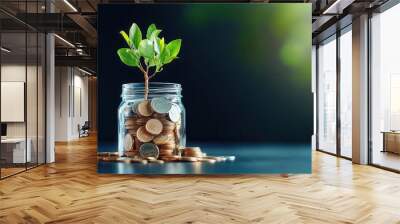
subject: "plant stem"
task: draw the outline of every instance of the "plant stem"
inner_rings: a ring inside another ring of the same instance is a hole
[[[144,71],[144,81],[145,87],[144,92],[145,90],[144,95],[144,99],[146,100],[148,99],[149,89],[149,80],[148,71],[149,69],[146,65],[146,71]]]

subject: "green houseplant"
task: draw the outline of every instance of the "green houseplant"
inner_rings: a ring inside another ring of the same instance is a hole
[[[124,31],[119,31],[128,46],[129,47],[118,49],[117,53],[121,61],[126,65],[132,67],[136,67],[144,74],[144,86],[145,88],[144,99],[147,100],[149,92],[149,80],[153,78],[155,75],[163,70],[163,66],[171,62],[178,57],[181,46],[181,39],[176,39],[168,43],[167,44],[164,38],[159,36],[162,30],[158,29],[155,24],[151,24],[148,28],[146,34],[145,39],[143,39],[141,30],[137,24],[133,23],[130,28],[129,35]]]

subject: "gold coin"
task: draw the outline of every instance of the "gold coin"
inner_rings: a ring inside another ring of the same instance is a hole
[[[150,106],[150,102],[146,100],[143,101],[138,104],[137,110],[139,114],[146,117],[150,116],[153,112]]]
[[[160,148],[160,156],[172,156],[174,151],[169,149],[165,150],[165,149]]]
[[[133,119],[126,119],[124,124],[126,125],[124,126],[128,126],[135,125],[135,120]]]
[[[154,137],[146,131],[145,127],[144,126],[140,127],[137,131],[136,136],[140,142],[150,142]]]
[[[174,143],[167,143],[169,144],[165,144],[159,145],[160,148],[166,150],[172,150],[176,148],[176,144]]]
[[[175,142],[175,139],[173,135],[169,134],[161,134],[159,135],[153,139],[153,142],[158,145],[166,144],[171,142]]]
[[[124,138],[124,150],[127,151],[132,150],[134,146],[134,137],[129,134],[126,134]]]
[[[184,156],[186,157],[182,157],[181,156],[180,161],[191,162],[196,162],[199,160],[197,158],[193,157],[188,157]]]
[[[151,119],[147,121],[145,127],[147,131],[148,132],[153,135],[157,135],[161,133],[163,129],[163,125],[160,120],[156,119]]]
[[[175,123],[174,123],[170,121],[165,119],[161,119],[161,121],[165,129],[172,130],[174,130],[176,126]]]
[[[132,135],[132,136],[136,136],[137,130],[138,129],[128,129],[128,133]]]
[[[155,163],[162,164],[165,162],[163,160],[159,160],[155,159],[156,160],[149,160],[150,163]]]
[[[146,117],[143,117],[139,118],[135,120],[135,124],[141,126],[145,125],[146,123],[146,122],[150,119]]]

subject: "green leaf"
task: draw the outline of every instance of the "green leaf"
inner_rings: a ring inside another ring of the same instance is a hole
[[[176,58],[179,53],[181,45],[181,39],[178,39],[174,40],[167,44],[167,49],[168,49],[170,53],[170,57],[175,58]]]
[[[147,61],[147,63],[149,67],[153,67],[156,66],[156,59],[146,59]]]
[[[155,24],[151,24],[148,28],[147,30],[146,37],[147,39],[151,39],[151,36],[154,31],[157,30],[157,29]]]
[[[165,48],[161,53],[159,57],[160,58],[160,62],[163,64],[165,64],[170,63],[166,61],[170,58],[170,50],[169,52],[168,48]]]
[[[130,39],[132,44],[134,48],[138,49],[140,43],[142,39],[142,35],[141,31],[139,27],[136,23],[133,23],[129,31],[129,39]]]
[[[165,45],[164,38],[160,39],[161,38],[156,38],[154,42],[154,48],[156,53],[159,54],[164,50]]]
[[[154,58],[154,53],[155,55],[154,49],[153,42],[149,40],[145,39],[146,40],[142,40],[139,45],[139,51],[140,55],[144,57],[149,59]]]
[[[132,43],[125,31],[120,31],[120,33],[130,48],[131,47],[133,46],[131,46],[132,44]]]
[[[150,38],[148,39],[155,41],[158,37],[158,36],[161,32],[163,30],[157,30],[159,29],[155,30],[154,30],[150,36]]]
[[[120,48],[117,52],[121,61],[126,65],[133,67],[138,67],[139,63],[139,58],[132,49],[128,48]]]

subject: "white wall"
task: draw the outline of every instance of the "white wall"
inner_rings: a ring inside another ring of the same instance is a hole
[[[55,124],[56,128],[55,137],[55,141],[67,141],[79,138],[78,137],[78,125],[83,125],[85,121],[88,121],[88,77],[86,76],[76,68],[68,67],[56,67],[56,75],[55,108]]]

